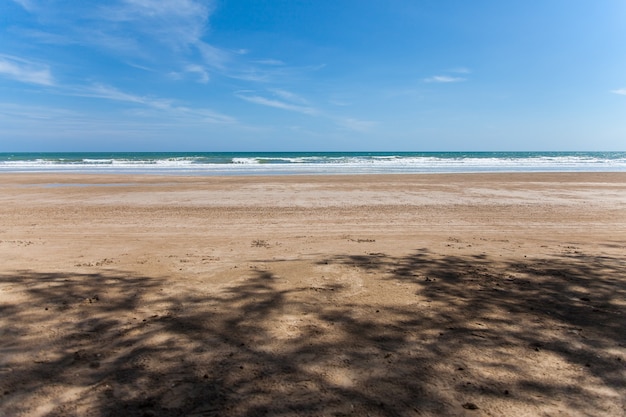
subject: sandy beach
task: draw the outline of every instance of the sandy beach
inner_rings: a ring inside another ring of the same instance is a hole
[[[522,173],[518,174],[207,177],[40,174],[2,174],[0,180],[0,416],[485,416],[624,416],[626,412],[626,173]]]

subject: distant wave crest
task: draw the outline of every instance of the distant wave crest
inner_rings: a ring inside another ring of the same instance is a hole
[[[108,153],[104,154],[90,153],[65,153],[48,154],[6,153],[0,154],[0,172],[73,172],[214,175],[278,175],[301,174],[428,173],[491,172],[622,171],[626,171],[626,152],[499,152],[468,153],[454,152],[432,153],[392,153],[388,152],[368,153],[349,152],[313,153]]]

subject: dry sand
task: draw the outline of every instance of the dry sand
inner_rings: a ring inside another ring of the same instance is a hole
[[[521,174],[235,177],[181,177],[2,174],[0,183],[0,416],[438,416],[624,416],[626,405],[626,173]]]

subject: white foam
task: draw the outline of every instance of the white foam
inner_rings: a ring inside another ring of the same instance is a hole
[[[0,172],[51,172],[138,173],[204,175],[265,175],[310,174],[411,173],[480,172],[599,171],[626,171],[626,158],[615,158],[611,159],[582,155],[548,156],[544,155],[515,157],[516,156],[488,157],[461,156],[455,157],[385,155],[364,156],[354,155],[320,155],[287,156],[262,155],[258,156],[226,158],[220,163],[211,163],[209,159],[200,156],[146,159],[140,160],[108,158],[99,159],[87,158],[80,160],[44,159],[0,161]]]
[[[242,164],[246,165],[259,164],[259,162],[257,158],[233,158],[232,160],[233,164]],[[221,164],[213,164],[216,165],[223,165]],[[206,165],[210,165],[212,164],[208,164]]]

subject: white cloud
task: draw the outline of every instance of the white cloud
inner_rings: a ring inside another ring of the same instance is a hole
[[[245,48],[224,48],[211,44],[207,35],[210,29],[210,19],[214,9],[215,0],[113,0],[96,4],[88,2],[70,2],[66,0],[13,0],[25,7],[29,7],[46,26],[41,29],[14,29],[36,44],[81,45],[90,49],[104,50],[110,57],[116,57],[122,62],[149,67],[170,77],[184,79],[190,65],[206,68],[205,73],[196,70],[196,81],[209,82],[209,74],[218,74],[225,77],[255,83],[266,83],[299,77],[304,73],[318,70],[325,65],[298,67],[292,67],[283,61],[271,57],[259,59],[250,57],[251,51]],[[72,7],[67,7],[67,3],[72,3]]]
[[[157,71],[153,68],[146,66],[134,63],[135,62],[126,62],[126,64],[134,68],[149,72],[154,72]]]
[[[203,122],[218,124],[232,124],[236,123],[236,119],[230,116],[209,109],[201,108],[190,108],[182,106],[171,106],[168,110],[168,114],[172,114],[181,119],[186,119],[197,120]]]
[[[87,110],[70,110],[61,108],[21,105],[0,102],[0,136],[11,138],[13,143],[19,147],[34,137],[64,140],[56,143],[61,146],[68,141],[74,142],[79,148],[90,145],[83,139],[90,136],[104,141],[99,144],[114,142],[121,145],[132,138],[143,139],[148,137],[152,140],[159,137],[169,141],[173,134],[189,127],[204,128],[207,124],[220,125],[233,124],[234,120],[205,109],[190,109],[182,108],[177,112],[164,112],[148,109],[132,109],[121,112],[100,112],[92,113]]]
[[[210,80],[210,75],[206,68],[200,65],[194,64],[187,64],[181,72],[171,72],[168,74],[171,79],[176,80],[183,80],[187,78],[187,74],[192,74],[195,78],[196,82],[203,84],[207,84]]]
[[[48,86],[54,85],[54,80],[48,67],[43,65],[34,63],[25,59],[4,55],[0,55],[0,74],[15,80],[26,83]]]
[[[195,45],[201,54],[205,63],[211,66],[216,68],[223,69],[227,62],[231,60],[231,55],[228,51],[215,47],[204,42],[199,42]]]
[[[265,59],[263,60],[257,60],[252,62],[263,65],[274,66],[281,66],[286,64],[283,61],[274,59]]]
[[[190,0],[123,0],[116,5],[105,10],[108,12],[103,16],[109,20],[120,21],[130,21],[134,22],[141,21],[151,21],[158,20],[182,23],[183,21],[189,24],[188,28],[191,32],[195,32],[199,28],[203,29],[205,23],[209,15],[210,10],[206,3]]]
[[[292,92],[280,89],[272,89],[271,92],[282,99],[290,102],[300,104],[307,105],[310,103],[306,99]]]
[[[174,105],[173,100],[160,98],[140,96],[124,92],[113,87],[100,84],[95,84],[91,86],[76,88],[72,94],[77,96],[97,98],[139,104],[145,106],[162,114],[166,114],[165,118],[175,117],[199,119],[205,122],[216,123],[235,123],[236,121],[233,117],[219,113],[209,109],[201,108],[192,108]]]
[[[202,66],[198,65],[188,65],[185,69],[186,72],[193,73],[198,75],[198,79],[197,81],[204,84],[208,83],[208,82],[210,78],[208,73]]]
[[[620,88],[622,89],[611,90],[611,94],[612,93],[620,95],[626,95],[626,88]]]
[[[431,83],[453,83],[465,81],[467,79],[460,77],[455,77],[444,75],[437,75],[424,79],[424,82]]]
[[[67,6],[67,1],[49,0],[39,2],[20,0],[26,5],[32,4],[37,7],[31,7],[39,19],[47,25],[46,32],[30,29],[14,29],[37,43],[68,44],[78,44],[88,47],[106,50],[124,60],[142,61],[148,63],[163,62],[172,66],[181,67],[193,57],[198,63],[220,68],[238,52],[223,49],[210,45],[203,40],[209,27],[209,19],[213,9],[213,1],[199,0],[113,0],[95,5],[88,2],[77,2]]]
[[[28,0],[28,7],[45,26],[45,30],[18,28],[11,30],[28,38],[37,43],[66,45],[75,44],[110,51],[117,55],[152,61],[165,58],[163,53],[172,51],[179,52],[198,42],[204,33],[209,14],[208,7],[200,3],[187,0],[175,1],[144,1],[114,0],[106,2],[72,2],[57,0],[36,1]]]
[[[44,121],[65,119],[78,116],[77,111],[46,106],[47,107],[22,105],[14,103],[0,103],[0,116],[6,116],[8,120],[15,119],[38,120],[44,120]]]
[[[12,0],[16,3],[23,7],[25,10],[30,11],[34,10],[34,8],[33,1],[29,0]]]
[[[125,0],[122,2],[139,12],[150,16],[159,15],[178,15],[187,16],[192,15],[205,14],[208,12],[208,8],[206,4],[192,0]]]
[[[287,79],[301,79],[303,74],[313,72],[325,67],[325,64],[317,65],[295,67],[281,62],[281,64],[276,63],[275,65],[263,64],[254,60],[245,65],[231,65],[228,71],[223,72],[225,76],[235,79],[258,83],[283,82]]]
[[[22,36],[29,38],[32,42],[37,43],[56,45],[66,45],[78,43],[74,40],[68,36],[56,33],[52,33],[39,30],[19,28],[11,28],[11,32],[16,34]]]
[[[211,10],[206,3],[192,0],[123,0],[117,4],[101,9],[100,18],[115,24],[107,27],[107,31],[115,33],[119,28],[123,31],[151,37],[156,42],[168,45],[175,49],[187,48],[191,45],[201,44],[201,37],[204,35]]]
[[[252,103],[284,110],[296,112],[329,120],[341,128],[363,133],[370,131],[378,125],[378,122],[366,120],[362,120],[351,117],[343,117],[334,115],[318,109],[310,105],[307,99],[290,91],[279,89],[268,90],[280,99],[269,98],[261,96],[250,90],[243,90],[236,93],[236,96],[241,99]]]
[[[241,92],[236,94],[237,97],[246,101],[253,103],[262,105],[300,113],[310,115],[315,115],[319,113],[316,109],[308,106],[303,106],[283,101],[278,100],[270,99],[256,95],[248,95]]]
[[[236,96],[241,99],[252,103],[284,110],[296,112],[325,119],[330,120],[342,128],[363,133],[368,132],[378,125],[376,121],[361,120],[349,117],[338,117],[319,110],[309,105],[309,101],[302,97],[294,93],[284,90],[278,89],[274,89],[269,91],[282,99],[280,100],[260,96],[251,91],[240,91],[236,93]]]
[[[95,84],[88,87],[81,87],[76,90],[74,95],[85,97],[89,97],[113,100],[118,101],[135,103],[146,104],[150,104],[150,100],[144,97],[123,92],[115,88],[101,84]]]

